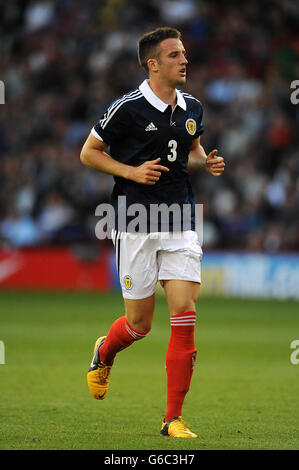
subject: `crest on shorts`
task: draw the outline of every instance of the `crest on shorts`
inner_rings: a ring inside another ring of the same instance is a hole
[[[190,135],[194,135],[196,131],[196,123],[194,119],[189,118],[188,120],[187,118],[186,125],[185,123],[186,127],[186,128],[188,132]]]
[[[129,275],[125,275],[127,276],[124,276],[123,281],[124,279],[124,284],[127,290],[133,289],[132,288],[133,284],[132,283],[132,279]]]

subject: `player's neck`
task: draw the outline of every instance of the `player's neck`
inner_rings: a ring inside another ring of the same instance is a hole
[[[169,104],[174,108],[176,106],[177,100],[176,88],[174,88],[170,86],[160,82],[158,82],[152,79],[149,79],[148,83],[152,90],[158,98],[160,98],[164,103]]]

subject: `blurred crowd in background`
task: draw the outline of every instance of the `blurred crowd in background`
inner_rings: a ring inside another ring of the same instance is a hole
[[[159,26],[173,26],[181,31],[189,62],[186,91],[199,99],[203,106],[205,131],[200,140],[207,152],[217,147],[226,162],[225,172],[219,179],[201,171],[190,172],[197,203],[202,203],[204,210],[204,248],[209,249],[223,249],[271,252],[299,251],[299,106],[291,103],[291,82],[299,78],[299,3],[289,0],[272,1],[158,0],[51,0],[41,1],[11,0],[0,4],[0,78],[5,84],[5,104],[0,106],[0,245],[15,247],[95,241],[95,206],[109,200],[114,178],[85,168],[79,160],[80,150],[91,129],[111,102],[121,95],[139,86],[146,76],[137,63],[136,42],[142,34]]]

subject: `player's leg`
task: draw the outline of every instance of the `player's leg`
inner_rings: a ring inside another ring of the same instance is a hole
[[[181,417],[183,403],[190,386],[197,351],[194,342],[194,331],[196,316],[196,302],[199,294],[201,278],[200,273],[200,263],[202,255],[202,250],[198,243],[196,234],[194,233],[179,240],[170,240],[164,242],[164,250],[160,255],[160,263],[159,278],[163,283],[170,313],[171,332],[166,355],[167,389],[167,407],[165,415],[165,420],[162,426],[161,433],[178,437],[197,437],[186,426]]]
[[[99,357],[102,362],[107,365],[112,366],[115,357],[118,352],[128,347],[135,341],[145,338],[151,329],[152,321],[154,313],[155,298],[154,294],[147,298],[135,300],[128,299],[124,299],[126,313],[115,321],[112,325],[100,349]]]
[[[124,299],[125,306],[126,316],[127,321],[131,327],[137,330],[150,330],[154,314],[155,304],[155,296],[154,294],[144,299],[136,300],[128,299]]]
[[[110,374],[113,363],[116,355],[121,351],[132,345],[136,341],[145,338],[150,331],[154,312],[154,305],[155,301],[154,294],[147,298],[135,300],[129,300],[125,299],[126,314],[118,318],[111,326],[106,336],[98,338],[95,345],[93,358],[87,376],[87,381],[90,391],[94,398],[102,400],[106,397],[108,391]]]
[[[150,239],[132,237],[128,234],[122,234],[118,233],[114,240],[116,251],[117,266],[125,304],[125,314],[117,319],[111,326],[106,336],[99,337],[96,342],[93,359],[87,375],[88,386],[93,396],[98,399],[104,399],[107,393],[111,368],[117,353],[128,347],[137,340],[144,339],[150,330],[154,312],[155,299],[154,295],[157,278],[156,256],[153,243]]]
[[[194,282],[178,280],[168,280],[164,282],[164,287],[170,313],[171,333],[166,356],[167,388],[167,407],[165,415],[165,423],[169,422],[182,415],[182,408],[184,400],[190,386],[197,351],[195,347],[194,338],[194,329],[196,317],[196,301],[198,297],[200,285]],[[187,430],[187,437],[197,437],[189,434],[190,430]]]
[[[164,289],[167,300],[170,315],[176,315],[182,312],[191,310],[195,311],[200,289],[200,283],[196,282],[189,281],[175,280],[165,280],[163,284]]]

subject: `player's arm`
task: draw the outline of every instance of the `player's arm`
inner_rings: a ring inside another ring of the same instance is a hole
[[[189,155],[188,167],[196,169],[205,169],[209,173],[214,176],[219,176],[223,173],[225,165],[224,160],[222,157],[217,156],[218,150],[216,149],[212,151],[207,155],[203,147],[200,142],[200,136],[199,138],[194,139],[191,145]]]
[[[80,155],[80,159],[83,164],[98,171],[137,182],[143,184],[152,185],[156,183],[161,175],[161,171],[169,171],[169,168],[159,165],[160,157],[152,161],[146,161],[141,165],[136,167],[122,163],[112,158],[109,154],[105,152],[108,146],[106,143],[98,139],[91,134],[90,134],[84,144]]]

